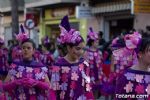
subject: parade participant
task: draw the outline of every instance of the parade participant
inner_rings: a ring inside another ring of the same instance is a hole
[[[99,41],[98,38],[98,34],[94,32],[93,32],[92,28],[89,28],[89,32],[87,36],[87,44],[89,48],[86,50],[84,57],[88,62],[90,66],[90,72],[91,82],[93,86],[92,89],[95,93],[94,93],[96,98],[97,98],[96,94],[99,92],[96,90],[99,90],[98,85],[100,84],[100,80],[102,79],[103,74],[102,69],[102,65],[103,61],[102,61],[103,59],[101,51],[98,49],[98,45]]]
[[[137,57],[136,50],[139,43],[141,39],[141,35],[137,32],[133,32],[135,33],[125,35],[124,38],[125,46],[124,46],[121,48],[117,49],[113,51],[113,60],[114,58],[113,63],[115,68],[113,72],[113,75],[111,77],[113,78],[114,76],[114,79],[119,75],[125,70],[133,65],[136,65],[137,63]]]
[[[116,96],[115,96],[117,100],[122,100],[124,99],[131,100],[135,99],[150,100],[150,71],[149,73],[148,69],[150,65],[150,38],[143,38],[141,41],[140,45],[138,45],[138,49],[139,49],[137,53],[138,57],[138,64],[134,65],[132,65],[121,75],[117,78],[116,91]]]
[[[3,40],[1,36],[0,39],[0,80],[4,80],[7,74],[8,70],[8,60],[7,62],[8,58],[8,49],[4,47],[4,38]]]
[[[9,72],[7,77],[3,86],[4,91],[8,93],[12,100],[45,100],[49,99],[50,95],[48,94],[51,93],[50,90],[50,83],[47,74],[47,70],[48,70],[44,65],[40,63],[35,61],[33,57],[33,56],[35,49],[35,43],[30,39],[24,39],[24,40],[21,45],[23,58],[21,61],[15,61],[11,64]],[[52,99],[50,100],[56,100],[54,99],[56,98]],[[52,94],[51,97],[53,96]]]
[[[56,48],[54,54],[53,52],[53,56],[55,60],[59,58],[60,57],[64,57],[67,53],[67,51],[65,47],[64,49],[64,45],[59,42],[59,38],[57,38],[56,43]]]
[[[136,65],[137,63],[137,53],[136,55],[138,44],[139,44],[141,39],[141,35],[137,32],[132,33],[134,34],[128,34],[123,37],[125,39],[123,40],[125,43],[115,40],[116,42],[113,41],[112,44],[113,42],[112,46],[116,47],[115,48],[112,52],[113,53],[112,58],[113,58],[111,62],[113,66],[113,69],[109,75],[109,76],[106,81],[102,84],[101,89],[101,90],[106,96],[109,95],[113,95],[114,98],[115,89],[116,85],[116,80],[119,76],[123,74],[123,72],[127,70],[127,69],[133,65]]]
[[[42,43],[42,51],[40,55],[39,56],[39,61],[43,63],[48,69],[48,76],[50,76],[51,72],[51,66],[54,62],[54,60],[53,56],[50,52],[51,44],[50,40],[48,36],[45,36]]]
[[[54,61],[52,54],[50,52],[51,45],[50,40],[48,36],[47,35],[44,39],[42,46],[42,54],[40,56],[40,60],[43,64],[47,66],[51,66]]]
[[[23,40],[29,38],[28,34],[27,33],[26,34],[23,26],[21,23],[20,28],[21,32],[15,36],[17,37],[16,38],[17,42],[16,40],[17,44],[13,46],[15,47],[12,48],[11,55],[11,59],[12,61],[10,62],[17,61],[21,61],[22,59],[22,53],[20,45]]]
[[[59,58],[56,62],[52,67],[51,84],[52,89],[56,91],[57,96],[57,100],[93,100],[92,94],[91,96],[90,94],[91,89],[90,85],[89,68],[88,69],[89,64],[83,59],[81,57],[83,53],[83,49],[84,45],[83,39],[80,34],[79,31],[74,30],[76,29],[71,29],[70,26],[68,19],[68,16],[65,16],[62,20],[60,24],[61,33],[59,37],[59,42],[65,45],[66,45],[67,50],[67,54],[63,57]]]

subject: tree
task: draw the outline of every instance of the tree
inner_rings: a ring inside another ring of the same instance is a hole
[[[12,37],[15,38],[15,34],[17,33],[18,35],[19,31],[19,22],[18,11],[18,7],[19,5],[18,0],[10,0],[11,4],[11,9],[12,23]]]

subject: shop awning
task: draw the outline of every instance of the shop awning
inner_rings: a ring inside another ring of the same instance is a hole
[[[131,3],[130,2],[120,3],[114,2],[116,3],[112,2],[114,3],[109,3],[101,4],[98,6],[92,8],[92,13],[95,14],[107,13],[111,12],[115,12],[122,11],[131,10]]]
[[[62,3],[78,3],[81,1],[79,0],[37,0],[35,4],[35,2],[26,3],[25,6],[27,8],[39,7],[40,5],[40,7],[43,6],[55,4]]]

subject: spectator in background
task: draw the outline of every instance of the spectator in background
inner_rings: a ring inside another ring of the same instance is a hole
[[[99,46],[100,50],[103,50],[103,47],[106,42],[104,38],[103,40],[103,32],[101,31],[100,30],[98,35],[99,41]]]
[[[8,49],[10,49],[13,45],[13,41],[12,40],[8,40]]]

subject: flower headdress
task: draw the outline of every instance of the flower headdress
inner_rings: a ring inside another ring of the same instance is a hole
[[[141,34],[137,33],[139,32],[134,32],[133,34],[129,34],[125,35],[124,39],[125,41],[126,47],[129,49],[136,49],[139,44],[142,37]]]
[[[125,47],[129,49],[136,49],[139,44],[142,37],[141,34],[137,33],[139,32],[134,32],[133,34],[129,34],[125,35],[122,39],[118,37],[113,40],[111,46],[117,48],[121,48]]]
[[[2,37],[0,37],[0,44],[4,44],[4,38]]]
[[[114,64],[117,65],[117,66],[114,72],[112,73],[115,75],[111,75],[112,79],[116,79],[117,76],[122,74],[122,72],[125,72],[123,71],[130,67],[137,64],[138,62],[137,54],[138,50],[138,46],[139,46],[141,42],[141,38],[142,38],[140,34],[137,32],[132,33],[134,34],[129,34],[125,35],[123,39],[125,44],[125,46],[118,48],[120,49],[115,50],[111,53],[113,53],[114,60]],[[117,42],[117,39],[113,41],[115,43],[116,40]]]
[[[48,36],[45,36],[43,40],[43,43],[46,44],[50,43],[50,40]]]
[[[21,23],[20,27],[21,31],[20,33],[16,35],[16,39],[21,42],[27,39],[29,39],[29,34],[25,32],[23,25]]]
[[[121,48],[126,46],[125,43],[124,39],[122,38],[116,37],[116,38],[112,40],[111,46],[113,50]]]
[[[90,27],[89,30],[87,37],[87,41],[91,40],[90,39],[95,41],[96,40],[98,39],[98,34],[93,31],[92,27]]]
[[[76,29],[71,29],[68,18],[68,16],[64,16],[62,20],[61,21],[60,25],[59,25],[61,32],[60,36],[57,38],[57,41],[62,44],[70,43],[73,44],[80,43],[82,40],[82,38],[79,31],[74,30]]]

